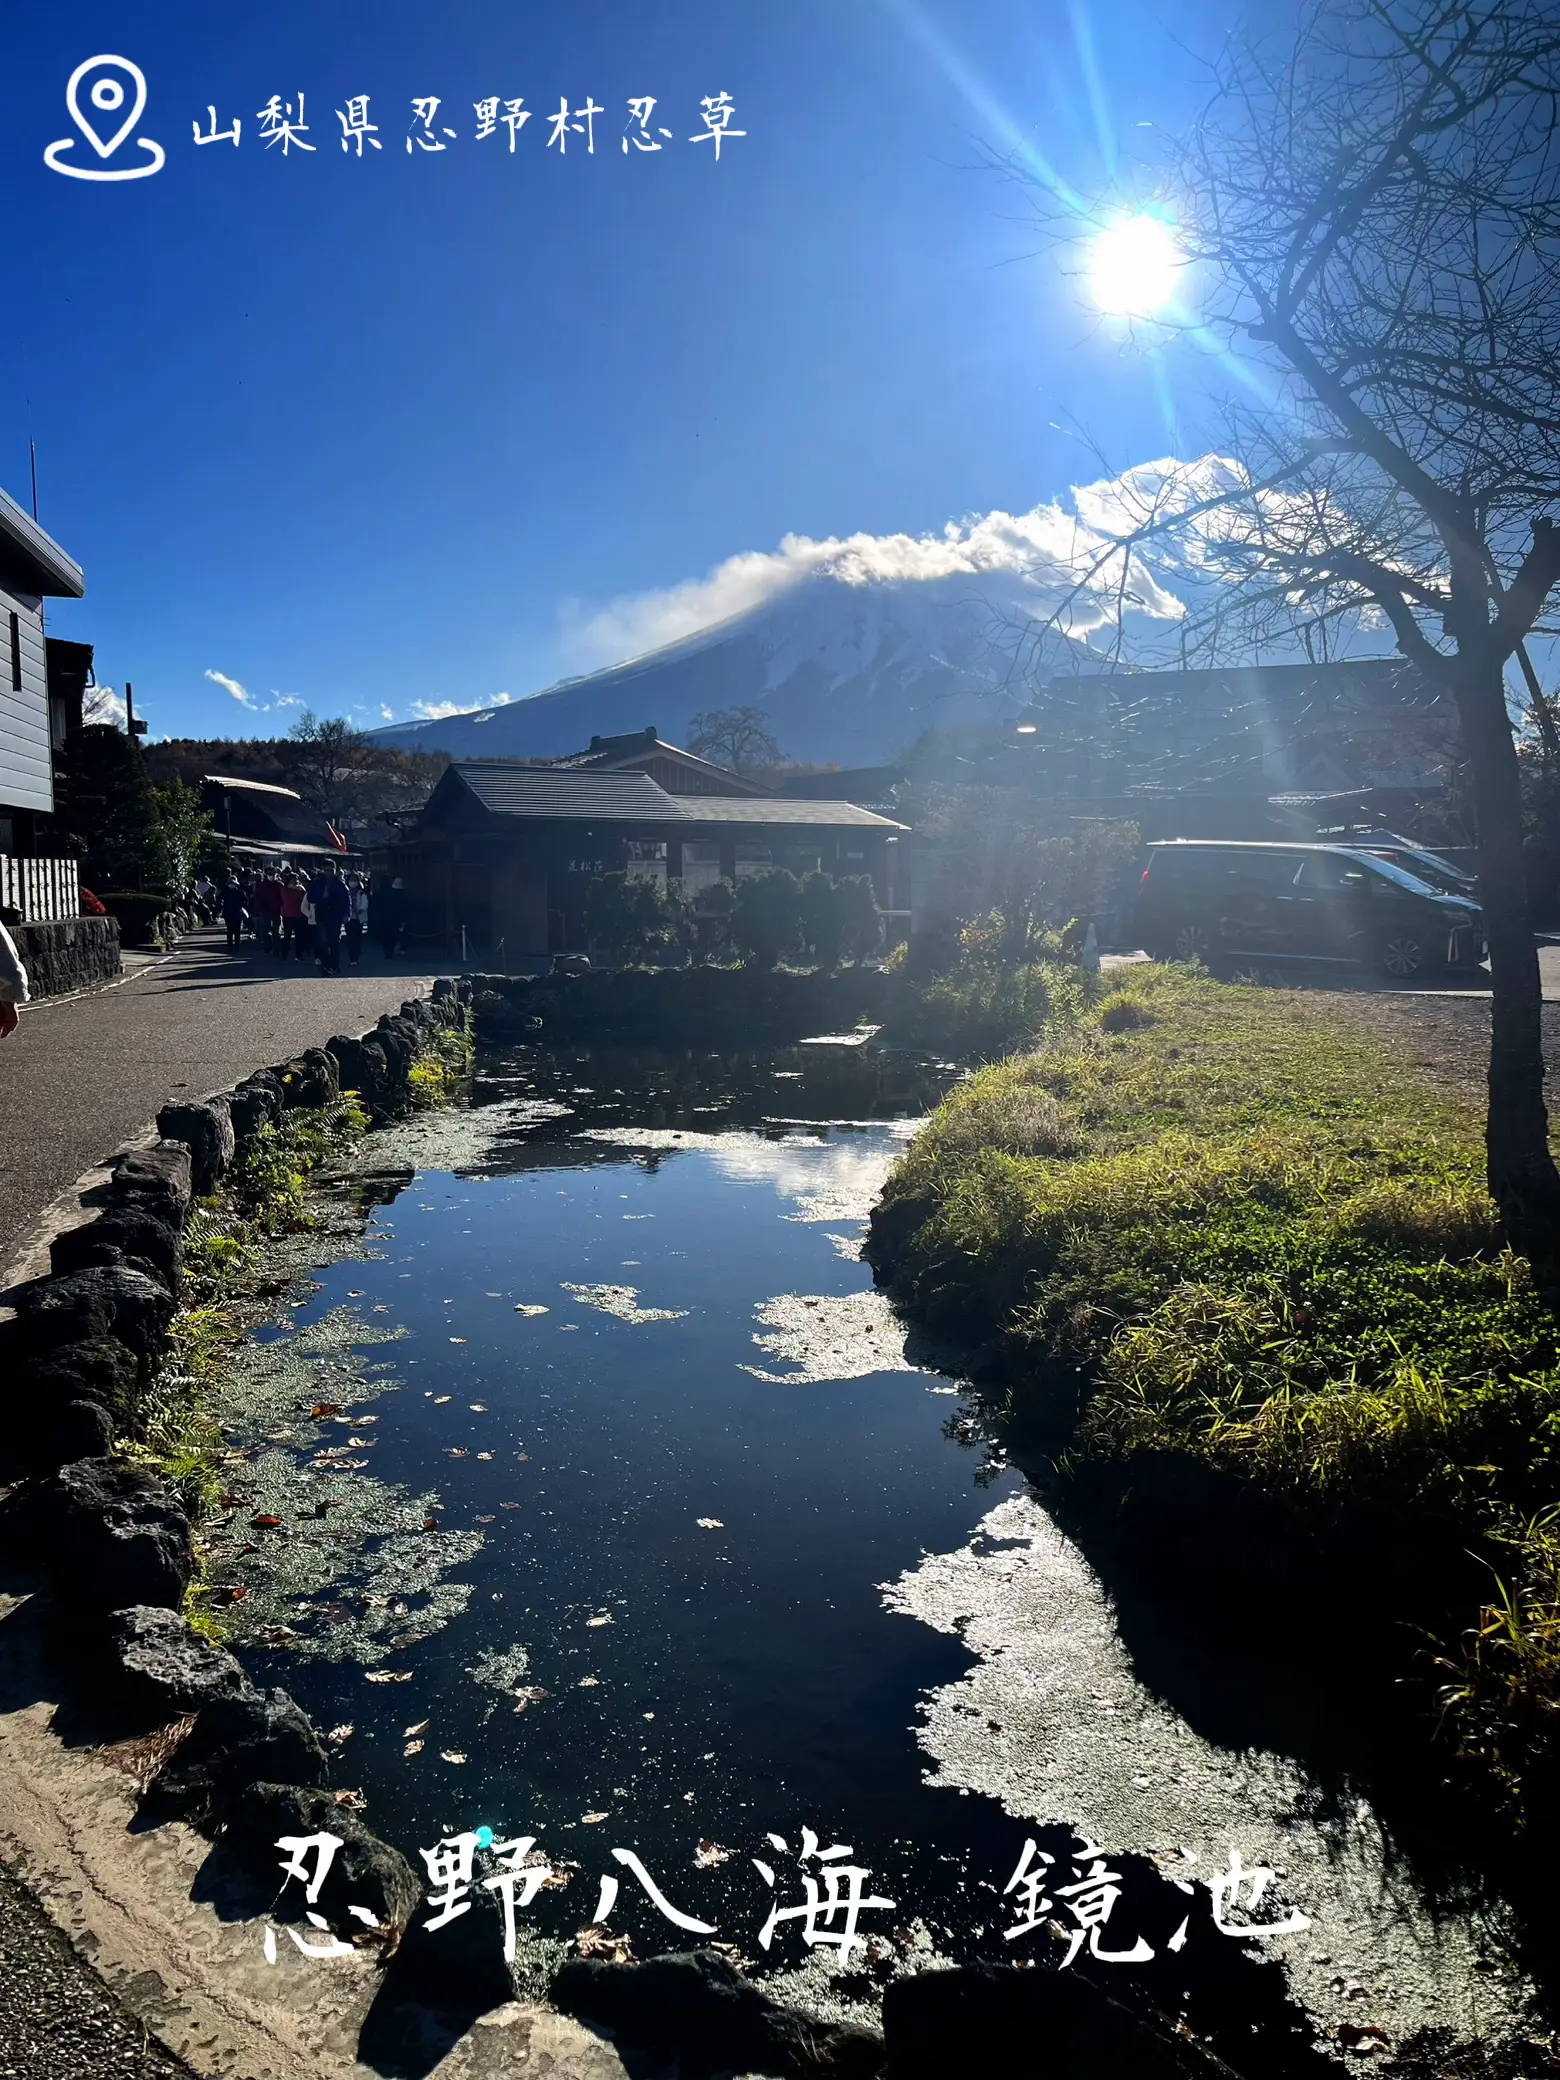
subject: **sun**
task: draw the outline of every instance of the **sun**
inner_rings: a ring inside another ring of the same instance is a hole
[[[1173,227],[1161,217],[1140,213],[1118,219],[1100,231],[1089,244],[1087,272],[1091,296],[1100,309],[1110,315],[1132,318],[1147,318],[1162,314],[1175,298],[1187,260]]]

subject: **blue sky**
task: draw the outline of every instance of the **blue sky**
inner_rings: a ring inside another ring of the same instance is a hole
[[[1051,0],[715,0],[275,0],[263,10],[80,1],[67,10],[7,11],[0,92],[7,323],[0,330],[0,485],[28,503],[28,438],[37,441],[40,520],[87,570],[87,600],[50,609],[54,631],[94,642],[103,680],[131,678],[156,734],[268,733],[292,719],[277,697],[370,723],[429,704],[524,696],[657,628],[658,598],[790,535],[920,534],[993,509],[1019,514],[1099,472],[1058,420],[1098,432],[1118,464],[1195,451],[1199,368],[1136,350],[1088,314],[1056,254],[1037,250],[1021,191],[981,165],[984,150],[1023,142],[1088,189],[1149,122],[1174,125],[1197,92],[1185,45],[1210,44],[1224,25],[1218,0],[1196,6]],[[69,73],[97,52],[133,59],[149,83],[138,130],[167,152],[160,174],[112,184],[63,178],[43,165],[44,146],[74,133],[63,103]],[[258,111],[302,94],[312,154],[263,144]],[[504,130],[478,142],[476,100],[521,97],[532,114],[509,154]],[[572,131],[562,155],[546,143],[560,99],[599,104],[593,155]],[[337,110],[362,93],[383,149],[343,153]],[[696,144],[702,96],[729,93],[743,138]],[[405,149],[413,98],[438,95],[441,153]],[[620,150],[629,96],[647,96],[659,153]],[[209,103],[241,143],[193,144]]]

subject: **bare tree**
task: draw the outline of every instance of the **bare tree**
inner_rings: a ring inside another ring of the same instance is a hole
[[[1120,557],[1123,574],[1141,560],[1202,572],[1219,598],[1203,624],[1213,642],[1231,626],[1324,655],[1391,632],[1399,653],[1455,702],[1475,813],[1493,985],[1487,1176],[1510,1236],[1551,1282],[1560,1277],[1560,1188],[1544,1108],[1540,984],[1524,879],[1514,669],[1538,729],[1552,742],[1555,728],[1526,647],[1548,624],[1560,569],[1560,16],[1543,0],[1320,0],[1281,47],[1235,45],[1214,68],[1214,92],[1202,118],[1157,172],[1158,203],[1175,215],[1197,327],[1231,361],[1225,457],[1150,477],[1101,554]],[[1078,238],[1078,216],[1048,202],[1042,212],[1057,234]]]
[[[420,809],[449,760],[442,754],[413,753],[376,743],[341,717],[319,718],[305,709],[285,740],[275,747],[280,769],[305,802],[338,827]]]
[[[770,731],[768,712],[761,707],[748,705],[697,713],[690,718],[689,751],[726,765],[738,773],[781,765],[784,756]]]

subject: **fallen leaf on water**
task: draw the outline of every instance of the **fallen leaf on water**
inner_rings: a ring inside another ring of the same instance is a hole
[[[515,1456],[516,1460],[523,1463],[529,1461],[531,1455],[523,1451],[516,1451]]]
[[[441,1759],[453,1765],[464,1765],[467,1760],[466,1754],[460,1751],[448,1750],[440,1751]]]
[[[457,1336],[452,1336],[448,1339],[451,1344],[463,1344],[468,1340],[463,1337]],[[447,1399],[451,1397],[441,1397]]]
[[[452,1396],[446,1394],[433,1397],[436,1406],[443,1405],[451,1400]]]
[[[251,1518],[251,1528],[279,1528],[283,1520],[277,1515],[261,1514]]]
[[[472,1403],[468,1405],[471,1411],[480,1413],[487,1412],[485,1404],[477,1403]]]
[[[375,1415],[370,1415],[357,1414],[352,1419],[355,1427],[369,1427],[377,1424],[379,1418]]]
[[[611,1816],[606,1812],[591,1812],[582,1816],[581,1824],[588,1825],[596,1825],[605,1821]]]
[[[627,1935],[611,1936],[600,1926],[593,1924],[578,1933],[575,1940],[575,1954],[584,1957],[599,1957],[611,1963],[626,1963],[634,1961],[631,1942]]]
[[[700,1517],[695,1520],[699,1528],[712,1529],[718,1529],[725,1528],[722,1520],[711,1517]]]
[[[496,1516],[492,1514],[479,1514],[474,1517],[473,1521],[477,1524],[490,1524],[496,1521]]]
[[[513,1692],[515,1700],[514,1709],[516,1713],[524,1712],[532,1704],[546,1699],[550,1693],[542,1686],[530,1686]]]
[[[365,1680],[370,1683],[383,1684],[407,1682],[411,1680],[411,1671],[381,1671],[366,1671]]]
[[[218,1593],[218,1600],[230,1603],[243,1601],[247,1596],[248,1592],[245,1587],[236,1585],[223,1588]],[[246,1548],[246,1550],[259,1550],[255,1548]]]
[[[327,1741],[333,1744],[340,1744],[352,1736],[356,1729],[352,1722],[345,1722],[330,1729],[326,1736]]]
[[[334,1803],[352,1810],[365,1810],[367,1802],[366,1797],[360,1788],[349,1788],[336,1791],[332,1795]]]
[[[467,1448],[445,1448],[447,1456],[459,1459],[464,1458],[469,1455]]]
[[[706,1868],[719,1866],[731,1859],[733,1852],[728,1848],[712,1841],[702,1840],[697,1845],[694,1859],[695,1867]]]
[[[580,1679],[576,1687],[600,1687],[600,1679],[592,1675]]]
[[[489,1462],[493,1459],[494,1455],[491,1451],[477,1452],[477,1460],[484,1462]]]
[[[311,1418],[317,1421],[335,1417],[341,1413],[341,1404],[332,1402],[322,1402],[314,1405],[311,1411]]]
[[[550,1310],[544,1305],[528,1304],[516,1304],[513,1311],[525,1317],[534,1317],[544,1315]]]
[[[293,1628],[280,1624],[264,1627],[261,1636],[264,1643],[271,1644],[284,1644],[296,1636]]]
[[[600,1628],[611,1624],[615,1621],[610,1613],[602,1613],[587,1619],[587,1628]]]
[[[408,1726],[403,1729],[403,1738],[414,1738],[425,1733],[430,1725],[430,1720],[425,1718],[424,1720]]]
[[[349,1289],[347,1297],[365,1297],[365,1289]]]
[[[232,1510],[246,1505],[250,1499],[236,1494],[229,1493],[221,1496],[219,1500],[219,1507],[224,1510]]]
[[[504,1501],[500,1503],[500,1509],[508,1511],[517,1510],[521,1505],[516,1501]]]
[[[429,1532],[436,1532],[439,1528],[438,1518],[430,1516],[424,1520],[423,1529]]]

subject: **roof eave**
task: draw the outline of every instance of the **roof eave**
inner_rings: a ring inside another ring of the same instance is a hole
[[[84,572],[33,519],[4,492],[0,490],[0,539],[13,553],[18,551],[38,581],[33,588],[39,596],[82,598],[85,591]]]

